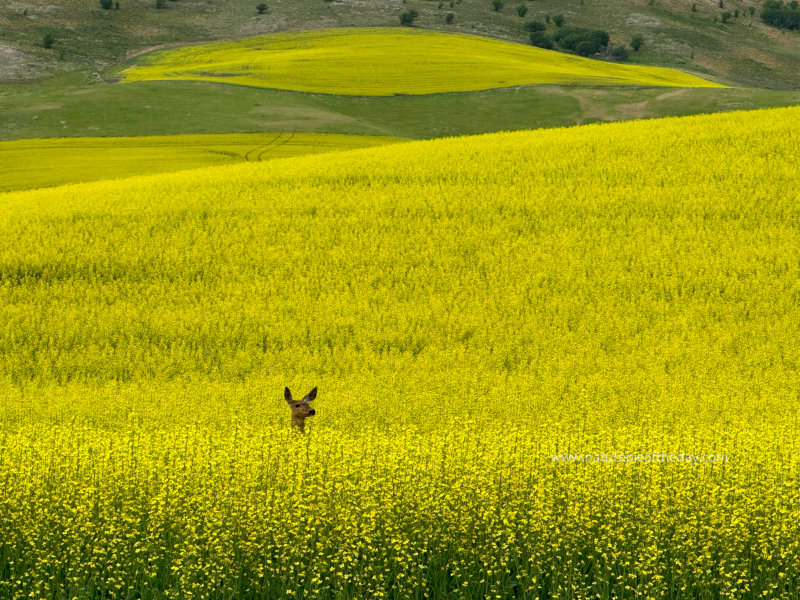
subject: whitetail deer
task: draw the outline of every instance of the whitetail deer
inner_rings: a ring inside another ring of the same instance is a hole
[[[315,415],[315,411],[308,403],[316,398],[317,387],[313,388],[302,400],[298,401],[293,400],[289,388],[286,386],[284,396],[291,410],[291,415],[292,425],[301,433],[305,433],[304,425],[306,417]]]

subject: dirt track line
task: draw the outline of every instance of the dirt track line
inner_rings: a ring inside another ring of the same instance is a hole
[[[282,132],[278,134],[271,140],[267,144],[256,146],[258,147],[253,148],[245,154],[245,161],[256,161],[260,160],[260,153],[255,160],[251,159],[251,155],[255,152],[260,150],[264,148],[267,148],[281,138],[285,134]]]
[[[276,144],[269,146],[260,152],[257,159],[259,161],[261,161],[264,154],[265,153],[282,146],[286,144],[292,140],[295,135],[295,132],[291,132],[288,138]]]

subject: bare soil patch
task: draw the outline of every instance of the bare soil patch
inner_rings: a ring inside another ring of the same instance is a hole
[[[10,82],[31,79],[35,78],[39,73],[39,67],[34,58],[19,50],[7,44],[0,42],[0,82]]]

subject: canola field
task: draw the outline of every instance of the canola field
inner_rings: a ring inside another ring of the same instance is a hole
[[[725,87],[674,69],[620,64],[589,59],[511,42],[475,36],[401,28],[351,28],[264,35],[237,40],[187,46],[150,53],[136,59],[132,66],[123,67],[120,72],[124,82],[155,80],[182,80],[209,81],[316,93],[371,96],[410,95],[471,91],[534,84],[666,86],[681,87]]]
[[[252,134],[208,134],[157,136],[26,139],[0,142],[0,192],[48,187],[59,185],[182,170],[247,161],[252,162],[294,156],[373,146],[401,142],[402,138],[372,136],[276,132]]]
[[[796,599],[800,593],[800,443],[797,436],[800,351],[799,108],[427,141],[0,195],[0,598],[193,599],[268,598],[652,599]],[[305,437],[291,433],[283,386],[298,396],[319,387]]]

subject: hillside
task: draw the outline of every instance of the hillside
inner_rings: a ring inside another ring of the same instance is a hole
[[[489,0],[456,0],[450,1],[400,0],[273,0],[264,16],[257,13],[255,0],[166,0],[164,9],[155,8],[155,0],[119,0],[119,10],[103,10],[95,0],[15,0],[0,6],[0,81],[33,80],[64,71],[103,72],[119,60],[153,46],[234,38],[278,31],[357,26],[397,26],[400,12],[413,7],[421,14],[415,24],[422,28],[464,32],[524,42],[528,39],[521,26],[525,21],[562,13],[568,26],[603,28],[611,34],[613,43],[628,43],[634,35],[644,36],[645,46],[631,58],[636,63],[680,68],[731,84],[783,89],[800,87],[800,34],[775,30],[750,17],[748,9],[760,4],[746,0],[726,0],[724,10],[717,0],[585,0],[520,0],[528,9],[524,19],[516,14],[517,3],[507,2],[500,11],[494,11]],[[41,47],[43,34],[52,33],[57,41],[49,51]],[[740,11],[740,17],[724,24],[720,21],[723,11]],[[454,13],[453,24],[445,24],[446,13]]]
[[[276,132],[347,134],[412,138],[427,138],[506,130],[530,129],[597,122],[784,106],[800,103],[800,92],[721,86],[707,80],[673,69],[611,63],[484,37],[395,27],[372,29],[339,29],[252,37],[236,41],[189,45],[137,56],[108,71],[105,80],[98,75],[67,73],[39,83],[0,86],[0,139]]]

